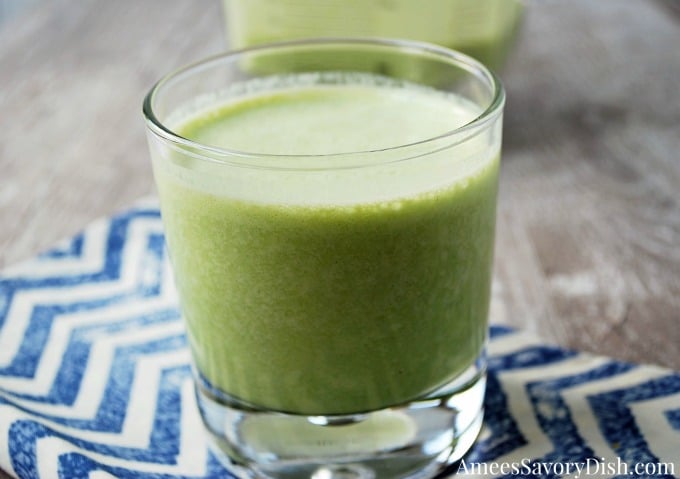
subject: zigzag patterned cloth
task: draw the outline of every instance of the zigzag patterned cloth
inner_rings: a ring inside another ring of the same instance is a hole
[[[17,478],[207,478],[230,477],[206,447],[192,387],[188,351],[164,248],[162,227],[156,203],[147,202],[112,218],[96,222],[79,235],[35,259],[5,271],[0,277],[0,469]],[[485,424],[476,446],[464,460],[464,473],[469,464],[523,464],[524,470],[491,474],[495,477],[560,477],[559,471],[544,469],[549,464],[585,462],[624,465],[650,464],[645,476],[630,476],[611,470],[596,477],[671,477],[680,471],[680,374],[659,367],[633,365],[544,345],[533,337],[502,327],[492,327]],[[654,464],[665,463],[675,469],[653,472]]]

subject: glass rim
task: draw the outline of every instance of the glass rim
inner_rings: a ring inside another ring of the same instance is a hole
[[[357,38],[353,37],[321,37],[260,44],[235,50],[231,50],[207,57],[179,68],[165,75],[155,83],[146,95],[143,102],[142,113],[149,131],[183,151],[191,151],[192,155],[211,162],[258,168],[263,165],[249,163],[243,160],[263,160],[282,159],[295,160],[332,158],[343,157],[362,157],[362,164],[367,165],[376,164],[368,159],[373,156],[380,157],[387,153],[405,152],[412,148],[436,143],[451,138],[452,142],[443,147],[436,147],[433,151],[445,149],[456,145],[476,135],[484,125],[494,120],[501,114],[505,101],[505,92],[498,76],[490,69],[474,58],[458,51],[422,41],[374,37]],[[180,77],[194,73],[231,59],[261,51],[274,51],[298,47],[315,46],[349,46],[354,45],[392,48],[398,50],[434,55],[455,64],[479,79],[486,82],[491,90],[491,99],[488,106],[477,116],[465,124],[438,135],[414,142],[376,149],[344,152],[333,152],[318,154],[285,154],[252,152],[209,145],[183,137],[164,124],[154,112],[154,99],[167,84]],[[391,160],[398,161],[414,158],[407,155]],[[284,169],[299,169],[287,164]],[[327,167],[337,170],[337,165]],[[415,156],[422,156],[422,152]]]

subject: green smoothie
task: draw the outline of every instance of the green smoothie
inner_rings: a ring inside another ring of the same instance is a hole
[[[425,41],[438,44],[467,53],[493,68],[500,68],[513,41],[521,17],[522,5],[518,0],[417,0],[246,0],[223,0],[228,34],[231,46],[236,48],[278,41],[315,37],[364,37],[368,36],[401,38]]]
[[[153,160],[171,258],[196,368],[212,386],[235,398],[263,408],[311,415],[352,413],[373,410],[411,400],[440,388],[470,366],[483,350],[487,327],[499,152],[488,146],[469,146],[457,163],[453,147],[428,155],[426,144],[413,159],[343,169],[344,156],[302,158],[312,166],[303,171],[285,169],[286,158],[272,158],[273,170],[243,166],[243,160],[230,169],[183,156],[170,162]],[[471,121],[481,113],[461,98],[415,87],[360,84],[291,87],[229,99],[177,121],[173,129],[182,137],[219,148],[265,154],[313,155],[381,150],[442,135]],[[334,169],[324,169],[325,162],[336,162]]]

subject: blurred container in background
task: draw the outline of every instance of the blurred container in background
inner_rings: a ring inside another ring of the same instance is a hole
[[[228,40],[231,48],[240,48],[258,44],[309,37],[348,36],[364,36],[401,38],[425,41],[442,45],[472,55],[492,69],[500,69],[516,35],[523,9],[521,0],[300,0],[223,0]]]

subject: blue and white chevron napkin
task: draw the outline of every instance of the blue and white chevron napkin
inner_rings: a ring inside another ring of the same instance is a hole
[[[78,236],[29,261],[9,269],[0,275],[0,469],[12,478],[79,478],[207,478],[230,477],[207,449],[193,394],[187,347],[165,254],[162,227],[156,203],[146,203],[108,219],[97,221]],[[466,477],[673,477],[680,474],[680,373],[656,367],[634,365],[548,346],[528,335],[501,327],[491,328],[489,374],[485,424],[477,445],[457,468]]]

